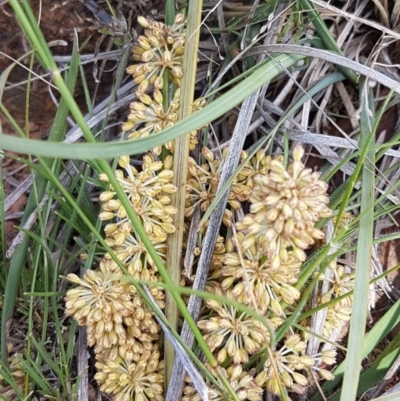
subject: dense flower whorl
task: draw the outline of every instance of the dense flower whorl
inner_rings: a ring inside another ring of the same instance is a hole
[[[173,172],[170,168],[172,167],[172,156],[167,156],[163,162],[158,160],[151,154],[148,154],[143,157],[142,171],[139,172],[136,168],[129,163],[129,156],[121,156],[118,163],[123,170],[116,170],[115,174],[119,183],[131,202],[132,206],[140,219],[142,220],[145,230],[153,242],[165,242],[167,235],[176,231],[172,223],[172,215],[176,213],[176,208],[170,205],[171,201],[170,195],[176,191],[176,187],[172,183]],[[110,190],[103,192],[100,196],[100,200],[104,202],[99,218],[104,221],[117,218],[119,225],[129,221],[126,211],[119,200],[115,198],[115,192],[111,185]],[[107,176],[101,174],[100,178],[102,181],[109,182]]]
[[[328,207],[329,199],[326,194],[328,185],[319,179],[320,173],[305,168],[301,161],[305,149],[298,145],[293,152],[293,161],[286,170],[281,160],[276,159],[271,161],[268,166],[270,171],[264,175],[259,175],[254,178],[255,183],[250,196],[251,205],[250,212],[242,221],[237,224],[238,229],[247,229],[246,245],[251,246],[257,236],[261,235],[265,238],[264,251],[271,259],[281,259],[279,255],[281,249],[292,247],[294,256],[302,262],[305,258],[304,250],[311,246],[315,239],[323,239],[324,233],[313,226],[321,218],[331,216],[331,211]]]
[[[133,286],[121,277],[121,274],[111,273],[106,270],[107,263],[103,262],[98,270],[88,270],[82,279],[72,273],[67,276],[68,280],[79,285],[66,293],[66,316],[73,316],[79,325],[85,325],[87,329],[88,344],[95,347],[95,352],[107,352],[108,358],[112,359],[117,356],[117,351],[109,353],[108,351],[127,344],[127,339],[131,337],[145,343],[158,339],[159,327],[155,320],[152,312],[141,297],[135,293]],[[162,292],[157,301],[160,306],[164,306]]]
[[[132,50],[134,60],[142,63],[127,67],[127,73],[132,75],[136,83],[140,83],[147,80],[158,89],[162,89],[163,85],[163,74],[165,70],[168,71],[169,81],[180,87],[180,80],[183,74],[182,69],[182,64],[185,41],[185,17],[181,14],[177,14],[173,26],[168,26],[160,22],[149,20],[143,17],[138,18],[139,23],[144,29],[144,35],[139,36],[137,40],[137,45],[133,46]]]
[[[206,302],[206,306],[215,312],[218,316],[213,316],[209,318],[198,321],[198,327],[205,332],[204,338],[213,353],[217,349],[217,360],[221,365],[229,356],[235,365],[249,362],[249,356],[259,351],[264,344],[268,343],[270,336],[268,330],[261,322],[231,306],[209,299]],[[216,287],[213,292],[233,300],[235,299],[230,291],[223,292]]]
[[[265,384],[268,391],[273,394],[280,394],[280,384],[291,391],[301,394],[305,391],[305,387],[308,383],[307,377],[298,372],[313,367],[316,361],[313,358],[302,354],[306,347],[306,342],[302,341],[299,335],[295,334],[285,339],[284,344],[281,348],[272,352],[265,363],[263,371],[257,375],[255,380],[257,384],[261,385]]]
[[[131,131],[128,136],[129,139],[133,139],[145,137],[161,131],[172,126],[177,122],[179,105],[180,91],[178,88],[174,93],[174,97],[168,105],[168,109],[164,110],[164,99],[161,90],[154,89],[152,97],[142,93],[145,89],[142,84],[136,93],[139,100],[130,104],[130,113],[127,118],[127,121],[122,125],[122,130],[126,132]],[[194,150],[198,142],[196,129],[190,132],[190,150]],[[199,99],[194,102],[192,107],[193,113],[203,108],[206,103],[206,99]],[[169,151],[174,152],[174,141],[169,141],[164,145]],[[161,153],[161,145],[153,149],[153,152],[158,155]]]
[[[251,248],[243,249],[244,237],[244,233],[238,233],[236,240],[235,249],[241,252],[229,252],[225,254],[221,274],[223,280],[220,287],[224,290],[231,289],[233,294],[238,302],[251,306],[255,303],[252,301],[256,299],[258,312],[264,313],[269,309],[277,316],[282,316],[283,312],[279,302],[283,300],[287,304],[291,305],[300,298],[300,292],[293,285],[297,282],[301,263],[289,252],[285,261],[280,264],[278,268],[275,268],[267,257],[263,256],[261,236],[257,238]]]
[[[97,356],[95,380],[99,383],[101,390],[113,396],[113,401],[163,401],[163,391],[164,373],[163,375],[164,364],[162,360],[160,363],[160,354],[158,348],[158,344],[155,344],[152,349],[143,353],[138,362],[124,358],[118,357],[113,361],[107,361],[101,354]]]
[[[101,270],[87,270],[82,279],[74,274],[67,275],[68,280],[79,285],[75,288],[68,290],[66,297],[66,316],[73,316],[79,325],[86,325],[88,329],[88,344],[92,346],[96,344],[101,348],[108,349],[117,344],[123,344],[126,339],[126,332],[123,322],[135,313],[135,307],[125,285],[121,284],[119,275],[112,274],[107,271]]]

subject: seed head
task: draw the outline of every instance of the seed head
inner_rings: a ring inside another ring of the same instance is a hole
[[[164,366],[163,362],[159,362],[160,354],[158,350],[158,345],[154,345],[152,350],[143,352],[140,357],[139,361],[130,361],[119,356],[114,361],[107,361],[105,357],[101,354],[97,356],[95,379],[99,384],[102,391],[112,396],[114,401],[163,401],[163,389],[164,377],[163,372]]]
[[[301,161],[304,150],[298,146],[294,151],[294,160],[286,170],[281,159],[271,160],[268,164],[269,171],[265,174],[260,174],[255,177],[250,199],[252,204],[250,210],[250,218],[238,223],[237,229],[248,229],[251,235],[265,236],[264,253],[272,259],[275,255],[279,255],[281,248],[293,247],[293,254],[302,262],[305,258],[304,250],[310,247],[316,239],[322,239],[324,234],[313,226],[321,218],[330,216],[331,212],[327,205],[329,200],[326,194],[327,186],[323,181],[319,180],[320,174],[305,168]]]
[[[222,359],[221,355],[229,355],[234,365],[248,362],[249,356],[259,351],[263,344],[269,342],[269,333],[265,326],[250,316],[231,307],[209,299],[206,304],[209,308],[215,311],[217,315],[198,321],[199,328],[205,332],[204,338],[212,351],[216,351],[221,353],[218,359]],[[225,296],[230,299],[234,299],[231,291],[223,292],[215,287],[214,293]]]

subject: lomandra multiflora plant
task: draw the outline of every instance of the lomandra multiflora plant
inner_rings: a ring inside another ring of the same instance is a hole
[[[277,330],[294,309],[301,296],[301,290],[296,286],[307,249],[324,238],[324,232],[314,226],[320,219],[332,216],[328,205],[327,184],[320,180],[320,174],[305,167],[302,161],[305,152],[301,146],[295,146],[291,161],[286,167],[282,156],[272,158],[260,150],[249,162],[245,163],[233,183],[210,270],[207,290],[228,300],[224,302],[207,298],[198,324],[225,377],[241,400],[260,401],[265,390],[274,394],[293,392],[301,394],[319,379],[331,380],[334,376],[327,368],[335,363],[336,351],[325,343],[315,355],[306,354],[309,330],[289,329],[282,340],[271,347],[271,330]],[[160,343],[161,330],[152,310],[138,293],[131,280],[154,283],[148,289],[159,308],[164,309],[164,292],[156,285],[161,279],[156,267],[130,221],[112,185],[99,195],[102,203],[100,219],[105,222],[105,240],[130,277],[124,274],[110,254],[106,253],[99,263],[81,277],[69,273],[68,280],[75,285],[66,294],[66,313],[87,329],[89,346],[93,347],[96,357],[96,379],[102,391],[116,401],[158,401],[164,398],[164,366]],[[178,14],[172,27],[139,16],[138,22],[145,30],[133,47],[133,59],[138,62],[127,69],[138,85],[137,100],[131,104],[129,116],[122,128],[130,139],[152,135],[176,123],[179,106],[179,90],[185,41],[185,18]],[[165,261],[167,236],[175,231],[171,218],[177,211],[171,204],[171,195],[178,189],[172,184],[173,142],[144,155],[141,168],[135,168],[127,155],[119,159],[115,175],[161,259]],[[188,225],[196,208],[205,213],[215,197],[226,153],[218,154],[203,146],[200,163],[194,158],[189,158],[185,215]],[[342,267],[332,263],[331,290],[317,300],[322,304],[351,290],[353,277],[345,273]],[[349,318],[351,298],[330,305],[323,333],[328,338],[332,329]],[[248,314],[233,307],[229,300],[251,308],[268,322],[267,326]],[[201,400],[188,377],[181,400]],[[214,401],[227,399],[209,382],[210,396]],[[199,228],[195,256],[200,255],[205,225]],[[163,93],[164,85],[177,89],[166,103]],[[234,224],[234,213],[239,209],[250,210]],[[198,142],[198,133],[190,132],[192,149]],[[194,112],[204,105],[203,99],[192,103]],[[210,374],[221,380],[209,366]],[[308,327],[310,322],[306,319],[301,325]],[[99,178],[107,184],[107,175]]]

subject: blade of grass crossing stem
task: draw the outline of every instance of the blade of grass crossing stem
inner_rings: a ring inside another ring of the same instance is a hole
[[[371,262],[374,216],[373,212],[375,180],[375,153],[373,149],[374,143],[376,126],[373,121],[374,111],[373,93],[365,82],[360,89],[361,114],[360,123],[360,147],[365,150],[365,158],[358,163],[363,162],[362,177],[361,202],[361,214],[357,252],[356,260],[353,310],[350,322],[350,327],[348,345],[343,386],[340,399],[342,401],[352,401],[356,399],[357,389],[359,381],[362,358],[362,349],[367,316],[368,300],[368,292]]]
[[[330,33],[325,23],[321,17],[314,4],[308,0],[298,0],[303,10],[307,12],[309,18],[315,27],[318,34],[321,38],[326,48],[338,54],[343,56],[342,52]],[[355,84],[357,83],[358,79],[356,74],[352,70],[343,67],[339,67],[342,72]]]
[[[43,141],[11,137],[7,135],[0,135],[0,142],[3,149],[14,151],[24,154],[42,155],[62,158],[91,160],[98,159],[107,159],[127,154],[131,155],[140,154],[175,139],[220,117],[244,100],[267,81],[272,79],[304,58],[304,56],[283,54],[275,57],[271,60],[261,64],[254,72],[226,93],[188,118],[185,119],[155,135],[129,141],[97,143],[63,144],[48,142],[44,146]],[[78,125],[87,136],[86,123],[83,118],[78,120],[76,116],[76,112],[80,113],[79,109],[71,108],[71,112],[77,121]],[[56,83],[64,97],[70,102],[75,102],[71,96],[66,94],[58,78]],[[94,139],[89,141],[94,142]]]
[[[114,175],[112,169],[106,161],[101,160],[100,165],[103,169],[115,191],[118,198],[125,209],[130,220],[141,241],[152,259],[165,284],[170,285],[174,285],[161,259],[144,229],[138,217],[124,191],[119,185],[117,179]],[[182,316],[186,321],[193,333],[198,344],[211,366],[216,369],[218,377],[222,382],[227,390],[234,400],[238,401],[239,399],[226,378],[219,369],[217,361],[212,353],[209,349],[200,331],[188,310],[178,291],[170,290],[172,296]],[[146,299],[146,294],[142,291],[138,293]],[[101,242],[106,245],[102,238]]]
[[[1,359],[3,363],[7,364],[6,329],[7,320],[12,316],[20,280],[22,269],[25,264],[29,242],[29,238],[25,237],[21,244],[18,245],[11,261],[4,298],[1,323]],[[48,182],[45,178],[37,174],[34,181],[36,190],[31,192],[21,223],[23,226],[31,214],[37,207],[44,195]],[[49,141],[61,141],[65,132],[66,120],[68,113],[68,106],[62,97],[48,138]],[[74,42],[71,63],[66,85],[69,91],[73,92],[75,87],[77,77],[79,62],[79,57],[77,52],[76,42]],[[44,163],[49,166],[54,162],[51,158],[45,158],[39,163]]]
[[[186,191],[188,156],[189,158],[190,132],[175,141],[175,146],[173,172],[173,184],[177,187],[177,191],[171,197],[171,204],[176,208],[177,212],[173,217],[173,224],[176,229],[174,233],[168,236],[167,243],[167,257],[166,261],[167,271],[174,285],[179,285],[181,278],[181,265],[184,229]],[[192,0],[189,4],[186,35],[185,49],[183,63],[183,72],[180,96],[179,120],[189,117],[192,113],[197,67],[198,51],[202,10],[202,0]],[[175,351],[170,342],[166,339],[164,348],[165,368],[165,387],[167,390],[172,371],[175,357]],[[171,293],[166,292],[165,307],[166,316],[172,327],[176,330],[178,325],[179,313],[175,302]]]

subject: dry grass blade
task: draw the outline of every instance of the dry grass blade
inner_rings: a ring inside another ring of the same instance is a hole
[[[383,34],[398,40],[400,39],[400,35],[399,33],[370,19],[366,19],[359,17],[347,12],[340,9],[325,2],[318,0],[311,0],[314,4],[320,7],[320,11],[328,10],[347,19],[354,20],[358,22],[371,27],[378,30]],[[374,1],[375,5],[378,3]]]
[[[309,57],[316,57],[335,64],[345,67],[380,83],[388,88],[395,90],[398,93],[400,93],[400,85],[398,81],[387,76],[373,69],[343,57],[327,51],[296,45],[268,45],[258,46],[249,51],[249,55],[256,55],[264,53],[276,53],[297,54]]]
[[[176,356],[177,356],[176,360],[179,360],[188,374],[194,386],[201,397],[202,401],[208,401],[208,388],[203,378],[188,355],[183,348],[172,334],[170,330],[157,315],[156,318],[162,329],[166,337],[173,348]],[[157,305],[150,293],[147,287],[143,287],[145,291],[151,300],[154,308],[158,310],[159,314],[162,315],[162,312]],[[175,384],[171,381],[169,384],[169,388]],[[173,390],[172,393],[176,393],[176,390]]]
[[[87,342],[86,328],[81,326],[78,330],[78,336],[76,352],[77,358],[77,372],[79,377],[78,400],[85,400],[89,399],[88,388],[89,378],[88,365]]]

